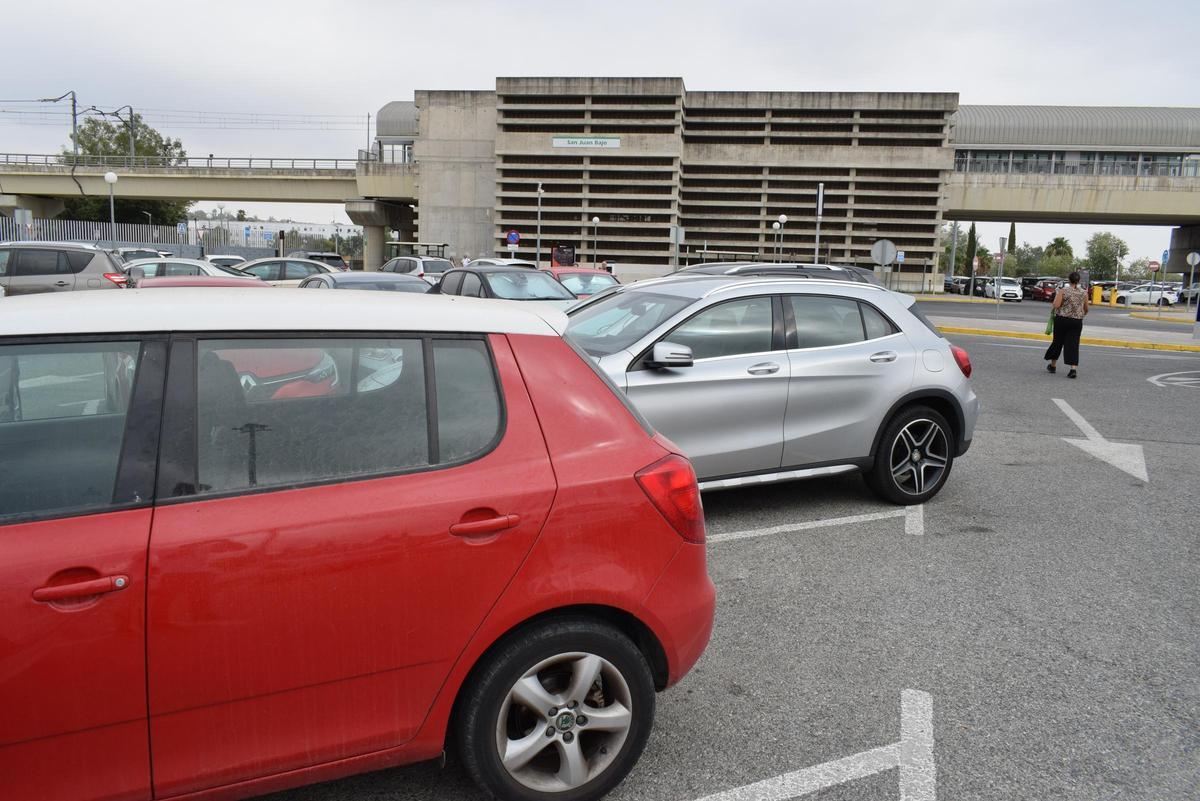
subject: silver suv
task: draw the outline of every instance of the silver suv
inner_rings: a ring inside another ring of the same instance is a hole
[[[966,352],[948,343],[916,308],[913,299],[870,284],[835,281],[698,275],[668,277],[614,288],[570,309],[567,337],[594,358],[656,429],[679,445],[692,461],[704,490],[860,471],[876,494],[893,503],[917,504],[933,496],[945,484],[954,460],[970,447],[979,404],[968,380],[971,368]]]
[[[127,277],[108,252],[94,245],[72,242],[25,241],[0,242],[0,288],[9,296],[38,293],[96,289],[115,289],[125,286]]]

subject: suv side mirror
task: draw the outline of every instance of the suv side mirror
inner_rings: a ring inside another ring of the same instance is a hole
[[[139,281],[145,277],[145,272],[143,268],[136,266],[129,268],[127,275],[128,275],[128,279],[127,286],[134,287],[137,283]]]
[[[651,357],[648,361],[648,365],[655,368],[674,368],[691,367],[694,363],[693,353],[690,347],[669,342],[663,341],[655,344],[652,350]]]

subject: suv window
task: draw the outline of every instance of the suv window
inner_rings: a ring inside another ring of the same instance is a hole
[[[0,250],[0,276],[5,276],[9,274],[8,267],[11,255],[11,251],[5,250]]]
[[[464,273],[454,271],[450,271],[445,274],[440,283],[440,291],[445,294],[458,294],[458,290],[462,283]]]
[[[255,265],[244,270],[243,272],[253,275],[265,281],[271,281],[280,280],[282,262],[268,262]]]
[[[681,325],[665,337],[665,341],[691,347],[694,359],[702,359],[771,351],[773,335],[771,298],[763,296],[729,301],[709,307]]]
[[[426,273],[440,274],[452,269],[453,265],[449,260],[434,258],[427,258],[423,260],[423,268]]]
[[[860,302],[859,306],[862,314],[867,340],[889,336],[898,332],[898,328],[884,315],[868,303]]]
[[[467,273],[462,280],[462,287],[459,294],[470,297],[483,297],[482,283],[478,275],[473,273]]]
[[[852,299],[821,296],[808,296],[793,295],[787,297],[794,314],[798,348],[826,347],[860,342],[865,339],[863,323],[858,302]]]
[[[125,430],[126,416],[139,363],[140,344],[136,342],[93,342],[38,345],[0,346],[0,468],[5,478],[0,481],[0,517],[78,510],[106,506],[112,503]]]
[[[64,254],[57,250],[42,248],[18,248],[16,252],[14,276],[41,276],[61,274],[69,274],[70,266]]]
[[[85,251],[63,251],[69,266],[70,271],[77,274],[86,269],[93,259],[93,253]]]

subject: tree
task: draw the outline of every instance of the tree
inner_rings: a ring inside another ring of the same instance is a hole
[[[1017,247],[1017,239],[1015,222],[1011,222],[1007,243],[1007,247],[1006,249],[1008,254],[1015,254]]]
[[[1150,279],[1151,275],[1149,268],[1149,258],[1143,257],[1133,261],[1128,267],[1121,269],[1121,275],[1122,279],[1135,280],[1146,280]]]
[[[968,274],[972,268],[971,259],[976,255],[977,245],[977,241],[976,228],[973,222],[969,229],[967,240],[965,262]]]
[[[87,156],[127,157],[129,153],[129,122],[87,117],[79,127],[76,139],[80,154]],[[172,224],[185,220],[190,202],[178,202],[121,198],[118,182],[114,209],[116,222],[145,223],[145,212],[160,224]],[[134,156],[138,158],[164,159],[167,164],[176,164],[187,157],[180,140],[162,136],[157,130],[145,124],[140,116],[135,114],[133,118]],[[106,197],[73,196],[65,199],[63,216],[70,219],[90,221],[109,221],[109,203]],[[65,147],[61,153],[67,161],[73,157],[72,147]]]
[[[1009,255],[1006,259],[1007,268],[1011,268],[1012,276],[1027,276],[1039,275],[1044,257],[1044,249],[1040,246],[1035,246],[1025,243],[1013,250],[1009,250]]]
[[[245,210],[238,209],[236,213],[236,220],[243,223],[247,219]]]
[[[969,257],[967,250],[966,233],[962,229],[947,225],[943,225],[942,238],[945,243],[942,261],[947,266],[945,271],[947,275],[958,275],[970,271],[965,268],[968,263]],[[953,240],[957,230],[957,247],[953,248]],[[956,263],[951,264],[952,250]]]
[[[1044,253],[1045,257],[1064,257],[1069,260],[1074,259],[1073,249],[1068,240],[1063,237],[1055,237],[1046,247]]]
[[[1092,280],[1115,278],[1117,270],[1118,262],[1129,254],[1129,247],[1125,242],[1115,235],[1109,232],[1098,232],[1090,237],[1087,242],[1087,255],[1084,261],[1091,274]]]

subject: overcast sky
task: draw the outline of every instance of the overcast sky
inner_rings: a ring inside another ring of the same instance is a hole
[[[411,99],[416,88],[490,89],[497,75],[681,76],[692,90],[952,91],[965,103],[1200,106],[1200,50],[1186,39],[1200,24],[1200,2],[1027,0],[758,2],[607,0],[601,2],[424,0],[318,2],[263,0],[177,5],[129,0],[106,3],[47,1],[4,4],[6,78],[0,101],[50,97],[74,88],[83,106],[144,108],[147,120],[173,119],[159,129],[182,140],[191,155],[353,158],[367,142],[366,117],[392,99]],[[14,124],[14,115],[0,113],[0,152],[53,152],[67,142],[68,127],[49,117],[40,125]],[[181,124],[183,111],[327,115],[287,129],[221,129],[233,119],[206,113],[201,127]],[[347,219],[339,206],[240,204],[253,212],[320,222]],[[1109,227],[1131,242],[1135,256],[1158,256],[1168,243],[1169,228]],[[1019,239],[1038,243],[1066,233],[1081,251],[1089,226],[1027,226],[1020,227]],[[987,242],[1008,231],[1006,224],[980,226]],[[32,108],[0,102],[0,110]]]

